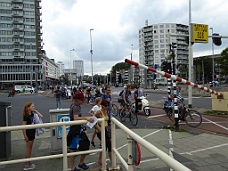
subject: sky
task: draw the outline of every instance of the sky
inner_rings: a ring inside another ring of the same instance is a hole
[[[177,23],[189,25],[189,0],[63,0],[42,0],[41,4],[42,8],[42,15],[43,37],[44,49],[48,57],[56,62],[61,61],[65,64],[65,69],[73,68],[72,60],[84,60],[84,73],[91,75],[92,71],[91,66],[91,56],[90,52],[92,39],[92,45],[93,53],[92,57],[93,69],[93,75],[98,74],[104,75],[110,72],[112,66],[119,62],[124,62],[124,59],[131,59],[132,52],[132,60],[139,62],[138,51],[138,31],[145,26],[146,19],[149,25],[161,23]],[[218,33],[223,36],[228,36],[227,26],[228,26],[227,14],[228,4],[228,0],[191,0],[191,23],[207,24],[209,28],[212,28],[214,33]],[[196,42],[193,46],[193,56],[212,55],[212,41],[209,37],[209,42],[205,44]],[[222,46],[214,46],[214,54],[221,53],[228,45],[228,39],[222,38]],[[212,29],[209,29],[209,36],[212,32]]]

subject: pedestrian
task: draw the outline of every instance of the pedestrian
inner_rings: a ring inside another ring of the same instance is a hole
[[[23,113],[22,118],[23,116],[23,125],[30,125],[35,124],[35,120],[34,117],[35,113],[38,114],[39,117],[43,117],[35,108],[34,103],[30,102],[29,102],[24,105]],[[25,158],[30,158],[34,141],[35,137],[35,132],[36,132],[35,128],[33,129],[28,129],[22,130],[22,131],[26,144]],[[27,170],[35,169],[35,164],[33,164],[30,162],[26,162],[24,168],[22,169]]]
[[[103,94],[101,95],[105,94],[105,85],[103,84],[101,84],[100,90],[100,94]]]
[[[61,91],[59,86],[57,86],[57,90],[55,90],[54,95],[56,99],[56,108],[59,109],[61,108],[61,101],[62,91]]]
[[[106,150],[108,150],[108,155],[111,162],[112,162],[111,149],[111,131],[109,131],[108,126],[109,125],[108,122],[109,120],[108,111],[107,109],[109,105],[109,102],[107,100],[103,99],[101,103],[102,108],[100,109],[102,110],[96,111],[98,112],[94,115],[98,118],[104,118],[105,126],[105,140]],[[97,123],[95,126],[95,127],[97,131],[97,136],[102,142],[101,131],[101,127],[100,123]],[[101,165],[102,165],[102,153],[100,152],[98,160],[98,164]]]
[[[90,143],[89,140],[85,141],[84,140],[88,139],[88,138],[86,134],[83,130],[83,125],[75,125],[71,127],[67,137],[67,143],[70,150],[70,152],[76,152],[76,150],[89,150]],[[71,121],[82,120],[86,120],[90,122],[92,122],[95,120],[91,117],[83,117],[82,114],[81,106],[83,103],[85,99],[84,94],[80,92],[76,92],[73,98],[74,101],[70,108],[70,115]],[[80,160],[78,166],[80,168],[84,170],[86,170],[90,167],[84,163],[85,157],[87,155],[83,154],[81,155],[80,156]],[[70,156],[70,167],[71,171],[79,171],[81,170],[76,168],[74,163],[75,161],[75,156]],[[83,134],[83,139],[82,137]]]
[[[103,99],[108,101],[108,106],[107,111],[108,109],[109,123],[108,121],[109,125],[111,122],[112,112],[111,114],[112,102],[111,89],[108,85],[106,88],[105,86],[105,93],[100,97]]]
[[[92,116],[96,116],[94,115],[98,112],[97,111],[101,110],[101,104],[102,100],[101,97],[97,97],[95,100],[95,104],[89,112],[89,114]],[[95,137],[97,134],[96,130],[95,130],[92,136],[92,138],[91,142],[92,146],[96,147],[95,146],[95,145],[94,141]]]

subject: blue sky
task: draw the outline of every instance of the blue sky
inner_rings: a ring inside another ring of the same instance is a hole
[[[94,29],[91,33],[92,34],[93,56],[93,74],[105,74],[109,72],[112,66],[119,62],[123,62],[125,58],[130,59],[130,55],[133,49],[133,60],[138,61],[138,30],[145,26],[145,20],[148,20],[149,24],[168,23],[174,23],[189,24],[189,0],[64,0],[43,0],[41,4],[42,6],[42,14],[43,36],[44,48],[49,58],[64,62],[65,68],[69,68],[70,60],[84,60],[84,69],[85,73],[91,74],[90,38],[90,29]],[[228,36],[227,28],[228,24],[227,16],[228,0],[191,0],[192,14],[192,23],[206,24],[213,28],[214,33],[218,33],[224,36]],[[212,54],[212,47],[211,40],[206,44],[194,44],[193,49],[193,56],[206,55]],[[222,39],[223,44],[219,47],[215,46],[215,53],[220,53],[224,48],[228,47],[228,39]],[[211,30],[209,30],[209,35],[211,34]],[[73,48],[76,50],[70,52]]]

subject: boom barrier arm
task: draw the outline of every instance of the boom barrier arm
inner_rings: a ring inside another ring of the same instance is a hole
[[[194,87],[202,90],[206,92],[220,96],[222,96],[222,94],[213,90],[210,89],[201,85],[199,85],[184,79],[175,75],[172,75],[163,71],[160,71],[150,67],[144,65],[128,59],[125,59],[125,62],[147,70],[150,71],[151,71],[158,74],[163,76],[167,78],[172,78],[170,79],[175,80],[177,81]]]

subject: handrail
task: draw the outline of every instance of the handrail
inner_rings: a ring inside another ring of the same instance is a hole
[[[136,141],[138,142],[149,151],[155,155],[164,162],[171,168],[177,171],[190,171],[190,169],[185,166],[159,149],[132,131],[121,123],[116,119],[113,116],[112,118],[112,129],[112,133],[116,131],[114,130],[113,129],[115,126],[113,125],[116,125],[126,133],[132,138]],[[113,151],[115,152],[117,156],[120,156],[115,148],[115,142],[114,145],[112,147]],[[129,164],[123,163],[124,166],[128,166],[129,168]],[[120,161],[123,162],[122,158],[120,158]],[[114,162],[113,167],[116,167]],[[133,169],[131,168],[129,169],[131,170]],[[113,154],[114,159],[115,157]],[[115,140],[116,139],[112,140],[115,141]],[[111,137],[114,138],[116,137]],[[128,171],[128,168],[126,168],[127,169]]]
[[[0,166],[3,165],[18,163],[22,163],[23,162],[41,160],[59,158],[63,158],[63,171],[67,171],[67,157],[75,155],[88,154],[98,152],[102,152],[102,163],[106,163],[103,161],[106,161],[106,156],[105,141],[102,141],[102,149],[91,150],[68,153],[67,152],[67,142],[66,137],[67,139],[66,130],[66,126],[86,124],[89,121],[83,120],[77,120],[79,121],[60,122],[44,123],[42,124],[26,125],[8,126],[4,127],[0,127],[0,132],[4,132],[20,130],[28,129],[45,128],[53,127],[62,126],[62,144],[63,154],[51,155],[39,157],[35,157],[19,159],[16,159],[8,161],[0,161]],[[98,122],[101,122],[101,136],[105,138],[104,119],[99,117]],[[106,164],[102,165],[102,170],[106,170]]]

